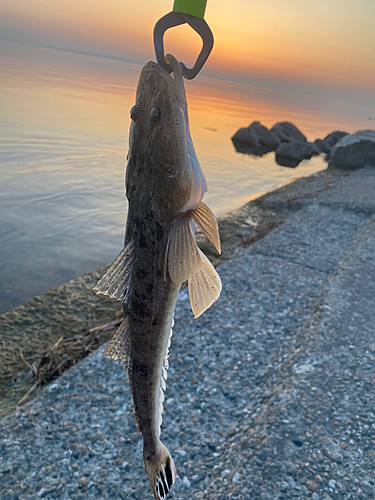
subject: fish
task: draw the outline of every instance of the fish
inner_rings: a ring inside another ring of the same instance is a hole
[[[137,87],[136,102],[130,113],[129,149],[125,180],[126,195],[128,203],[124,248],[95,287],[97,292],[123,302],[124,316],[123,321],[106,348],[105,356],[123,362],[128,372],[137,425],[143,439],[143,460],[155,500],[165,500],[177,476],[176,467],[169,451],[160,439],[163,407],[175,306],[182,283],[187,281],[191,307],[195,318],[199,316],[219,298],[222,287],[219,275],[209,260],[198,247],[195,240],[195,228],[199,227],[220,254],[221,248],[217,221],[213,213],[202,200],[207,188],[206,180],[198,160],[190,133],[186,94],[180,65],[174,56],[167,54],[164,60],[174,69],[171,75],[155,62],[150,61],[142,69]]]

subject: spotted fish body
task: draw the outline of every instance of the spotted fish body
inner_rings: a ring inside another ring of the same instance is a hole
[[[187,280],[193,314],[197,317],[217,299],[221,290],[220,279],[212,265],[195,244],[194,232],[196,223],[220,252],[220,244],[216,219],[210,209],[201,201],[207,186],[195,152],[189,129],[186,98],[180,66],[173,56],[168,55],[165,60],[173,67],[173,78],[158,64],[149,61],[142,70],[137,89],[136,105],[131,110],[132,121],[130,133],[128,162],[126,174],[126,193],[129,203],[124,248],[107,272],[96,286],[98,292],[120,300],[124,303],[124,320],[106,349],[106,356],[124,361],[128,370],[138,427],[143,437],[143,458],[155,499],[164,500],[176,477],[176,470],[170,453],[160,440],[160,430],[167,374],[169,349],[172,332],[174,309],[181,284]]]

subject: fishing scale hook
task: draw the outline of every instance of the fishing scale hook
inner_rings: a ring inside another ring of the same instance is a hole
[[[172,73],[172,69],[165,61],[164,56],[164,34],[167,29],[187,23],[190,26],[199,34],[203,42],[203,46],[193,67],[189,69],[182,61],[180,64],[183,76],[187,79],[193,79],[199,73],[209,56],[212,50],[214,42],[214,38],[212,32],[207,23],[203,18],[207,0],[198,0],[187,2],[187,0],[175,0],[173,11],[165,15],[156,23],[153,34],[155,53],[158,64],[164,68],[168,73]]]

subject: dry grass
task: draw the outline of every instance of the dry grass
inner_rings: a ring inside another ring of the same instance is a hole
[[[109,340],[114,332],[121,322],[121,319],[116,319],[111,322],[104,325],[100,325],[85,332],[66,339],[61,337],[51,346],[46,350],[39,354],[36,360],[31,364],[30,368],[35,377],[43,384],[52,381],[68,369],[97,349],[104,343]]]

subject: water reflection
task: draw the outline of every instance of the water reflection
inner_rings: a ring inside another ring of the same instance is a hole
[[[259,157],[261,157],[268,153],[273,151],[275,149],[269,146],[251,146],[245,143],[232,138],[232,141],[235,148],[237,152],[251,155]]]
[[[303,160],[301,160],[297,159],[297,160],[284,157],[280,157],[277,155],[275,155],[275,160],[277,163],[279,165],[283,167],[293,168],[293,169],[300,165]]]

